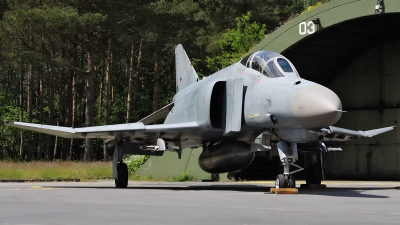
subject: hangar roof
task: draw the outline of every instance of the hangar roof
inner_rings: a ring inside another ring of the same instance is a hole
[[[289,22],[261,41],[252,51],[266,50],[270,50],[278,52],[282,54],[292,62],[298,71],[301,77],[326,85],[331,80],[352,61],[371,48],[387,41],[396,40],[400,40],[398,21],[400,21],[400,0],[384,0],[385,7],[382,13],[376,11],[377,0],[334,0],[303,14]],[[319,19],[320,24],[314,24],[315,20]]]

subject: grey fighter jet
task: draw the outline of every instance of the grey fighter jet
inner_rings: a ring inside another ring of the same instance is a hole
[[[176,71],[176,93],[172,103],[137,122],[112,125],[74,128],[17,122],[6,122],[7,126],[40,132],[65,138],[107,138],[109,145],[115,145],[113,156],[113,176],[117,188],[128,187],[128,171],[123,159],[123,154],[136,154],[161,156],[166,151],[175,151],[180,158],[182,149],[202,147],[203,151],[199,158],[199,165],[205,171],[211,173],[222,173],[239,170],[247,166],[253,161],[256,152],[269,151],[272,147],[277,148],[284,170],[283,174],[276,175],[276,188],[295,187],[295,179],[293,174],[304,169],[295,164],[298,159],[298,151],[302,151],[301,144],[312,154],[312,162],[306,170],[308,184],[320,184],[322,177],[321,162],[318,156],[319,152],[334,150],[326,147],[323,142],[355,140],[362,137],[371,137],[394,129],[394,126],[366,131],[355,131],[331,126],[339,120],[343,111],[340,99],[333,91],[316,83],[301,78],[292,63],[283,56],[275,52],[261,51],[249,54],[238,62],[211,75],[200,80],[187,55],[182,46],[178,45],[175,49]],[[164,124],[151,124],[164,117],[166,117]],[[296,167],[295,171],[290,171],[290,166]]]

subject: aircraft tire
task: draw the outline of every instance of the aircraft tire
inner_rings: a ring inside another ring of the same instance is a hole
[[[294,176],[290,176],[288,180],[288,187],[291,188],[296,188],[296,184],[295,177]]]
[[[309,184],[321,184],[322,178],[322,172],[321,167],[319,163],[310,163],[306,173],[306,183]]]
[[[287,187],[287,183],[284,175],[283,174],[279,174],[278,176],[277,174],[275,185],[276,188],[285,188]]]
[[[116,188],[126,188],[128,185],[128,168],[126,164],[124,163],[118,163],[117,168],[118,173],[118,177],[119,178],[115,179],[115,184]]]

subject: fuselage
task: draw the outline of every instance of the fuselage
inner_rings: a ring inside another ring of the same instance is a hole
[[[224,95],[224,85],[220,84],[230,79],[243,79],[242,117],[241,129],[233,135],[226,136],[225,139],[238,139],[267,130],[271,130],[278,134],[288,132],[305,132],[330,126],[339,120],[342,110],[340,100],[336,94],[329,89],[321,85],[301,78],[292,64],[280,54],[271,52],[258,52],[250,55],[239,62],[221,70],[199,81],[177,93],[174,98],[174,107],[166,119],[164,123],[197,122],[200,127],[200,133],[205,132],[194,142],[202,142],[214,139],[219,141],[225,137],[221,131],[225,125],[223,115],[227,113],[223,111],[227,101],[216,95]],[[266,59],[260,61],[260,56]],[[296,142],[301,142],[301,138]],[[302,136],[307,134],[298,134]]]

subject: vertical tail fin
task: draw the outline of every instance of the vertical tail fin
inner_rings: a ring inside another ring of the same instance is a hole
[[[198,76],[191,63],[186,53],[181,44],[180,44],[176,46],[175,51],[176,76],[176,91],[177,93],[187,87],[197,82],[198,80]]]

